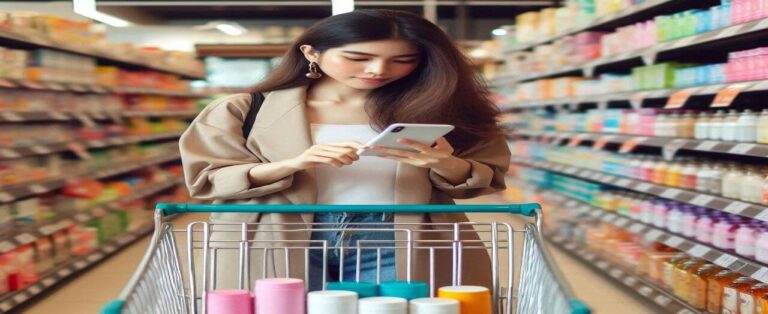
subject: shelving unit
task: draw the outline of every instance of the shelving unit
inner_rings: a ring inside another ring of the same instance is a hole
[[[652,46],[605,56],[579,64],[570,64],[540,72],[503,75],[493,82],[503,100],[498,105],[512,119],[501,125],[511,129],[508,135],[511,140],[524,140],[530,143],[518,146],[531,148],[533,153],[512,157],[514,164],[617,189],[680,202],[757,220],[768,222],[768,205],[756,203],[633,179],[622,173],[597,171],[589,163],[549,158],[544,149],[542,156],[534,146],[560,146],[579,147],[583,153],[589,149],[625,154],[629,153],[658,154],[669,160],[679,153],[714,160],[732,159],[763,166],[768,154],[768,144],[639,135],[548,130],[536,123],[524,123],[520,116],[540,116],[544,120],[560,118],[559,111],[576,112],[592,112],[610,108],[632,109],[665,107],[701,111],[727,108],[712,104],[712,99],[737,86],[740,99],[730,109],[765,109],[759,99],[768,91],[768,79],[659,89],[631,90],[607,93],[618,88],[603,89],[605,93],[546,99],[519,100],[513,90],[519,87],[527,94],[572,83],[565,80],[534,85],[530,82],[541,79],[576,77],[594,79],[603,73],[626,74],[634,68],[670,62],[711,64],[723,62],[730,52],[743,51],[764,46],[768,39],[768,17],[687,37],[660,42]],[[764,282],[768,282],[768,265],[681,235],[581,201],[538,185],[535,189],[522,188],[520,192],[537,194],[542,189],[559,200],[566,198],[563,209],[575,215],[576,219],[595,219],[635,234],[643,235],[645,240],[659,242],[683,252]],[[555,245],[591,266],[594,270],[611,278],[619,285],[629,288],[669,313],[699,313],[696,309],[654,284],[567,239],[550,234],[546,237]],[[505,52],[508,60],[521,60],[525,55],[520,53],[584,31],[613,31],[620,27],[691,9],[705,9],[720,2],[666,1],[646,1],[577,28]],[[543,180],[538,171],[530,171],[531,181]],[[555,94],[571,96],[575,93],[558,90]],[[576,229],[592,230],[587,226],[574,225]],[[574,114],[568,118],[579,119],[585,116]],[[540,65],[550,61],[535,59]],[[557,148],[558,154],[568,152]]]
[[[144,135],[121,137],[115,137],[103,139],[76,141],[72,141],[63,143],[39,145],[34,145],[26,147],[14,148],[0,148],[0,160],[18,158],[56,153],[65,151],[72,150],[73,145],[80,145],[86,148],[102,148],[114,146],[128,145],[138,143],[175,139],[181,136],[182,132],[163,132],[163,133]]]
[[[568,176],[637,192],[656,196],[681,202],[726,212],[741,216],[768,222],[768,207],[763,205],[748,203],[723,197],[698,192],[679,189],[631,179],[588,169],[519,157],[513,157],[512,162],[522,165],[547,170]]]

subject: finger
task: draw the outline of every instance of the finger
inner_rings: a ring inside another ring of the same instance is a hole
[[[375,146],[374,145],[373,150],[396,156],[410,158],[418,158],[419,153],[415,153],[397,149],[393,149],[379,146]]]
[[[313,156],[310,160],[317,163],[321,164],[325,164],[333,166],[337,168],[339,168],[343,166],[343,164],[339,161],[335,159],[327,157],[317,156]]]
[[[408,139],[399,139],[398,142],[413,148],[417,150],[425,153],[434,151],[435,149],[427,145]]]
[[[331,146],[320,146],[316,148],[320,151],[323,151],[339,153],[343,154],[354,160],[359,160],[359,155],[355,152],[358,151],[352,148],[341,147]]]
[[[315,153],[316,156],[331,158],[335,159],[347,165],[352,164],[354,160],[354,159],[349,157],[344,154],[334,152],[320,151]]]
[[[442,150],[453,150],[453,148],[449,142],[443,137],[437,138],[435,148]]]
[[[356,149],[362,149],[367,147],[363,144],[359,142],[353,141],[348,141],[350,142],[330,143],[325,145],[327,145],[339,147],[350,147]]]

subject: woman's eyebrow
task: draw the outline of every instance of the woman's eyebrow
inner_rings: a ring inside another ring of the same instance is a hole
[[[379,55],[377,55],[368,53],[353,51],[349,51],[345,50],[341,52],[348,53],[362,55],[369,56],[373,56],[375,57]],[[414,53],[410,54],[406,54],[402,55],[394,56],[394,58],[403,57],[410,57],[417,56],[420,54],[418,53]]]

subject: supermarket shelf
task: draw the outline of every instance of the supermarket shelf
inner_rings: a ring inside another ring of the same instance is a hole
[[[0,88],[15,89],[22,89],[65,92],[106,94],[141,94],[162,96],[183,97],[205,97],[209,94],[189,91],[181,91],[152,88],[124,87],[116,87],[88,84],[51,82],[27,80],[19,80],[4,78],[0,78]]]
[[[642,297],[660,307],[667,313],[685,314],[702,313],[689,305],[684,301],[667,292],[650,281],[643,278],[624,268],[613,263],[597,254],[591,252],[582,246],[576,243],[555,235],[546,235],[546,239],[557,247],[573,256],[605,276],[635,292]]]
[[[590,23],[567,30],[557,35],[543,39],[534,43],[527,44],[503,52],[505,53],[509,53],[527,50],[531,49],[539,45],[545,44],[561,38],[581,32],[598,28],[616,22],[617,20],[629,18],[635,16],[645,16],[645,12],[656,7],[677,2],[678,3],[685,2],[680,0],[653,0],[628,7],[618,12],[597,18],[591,21]]]
[[[163,111],[118,111],[114,112],[102,111],[76,112],[40,111],[0,111],[0,122],[28,122],[51,121],[77,121],[84,117],[96,120],[118,120],[122,118],[139,117],[195,117],[200,112],[197,110],[165,110]]]
[[[103,148],[113,146],[117,146],[133,144],[137,143],[177,138],[181,136],[182,132],[165,132],[156,134],[132,136],[107,138],[106,139],[75,141],[60,143],[39,145],[35,145],[27,147],[17,148],[0,148],[0,160],[50,154],[65,151],[74,150],[73,146],[82,146],[86,148]]]
[[[768,283],[768,267],[750,259],[737,256],[731,254],[687,238],[669,232],[615,213],[609,212],[601,208],[594,207],[573,200],[566,202],[565,206],[604,222],[609,223],[634,233],[643,235],[645,240],[655,242],[663,243],[668,246],[673,247],[692,256],[706,260],[739,273],[743,275],[753,277],[764,282]]]
[[[84,223],[104,214],[105,212],[115,210],[115,207],[125,202],[129,202],[144,198],[158,193],[167,189],[184,183],[183,178],[178,177],[145,188],[137,192],[89,209],[66,215],[57,218],[56,221],[28,227],[21,230],[13,230],[14,234],[4,239],[0,237],[0,253],[4,253],[12,250],[18,247],[35,241],[39,238],[52,234],[73,225],[77,222]]]
[[[0,296],[0,313],[8,313],[13,312],[14,308],[30,300],[43,293],[53,286],[58,284],[87,268],[96,264],[102,261],[106,258],[151,232],[153,229],[153,224],[149,224],[134,231],[118,236],[113,240],[101,246],[84,256],[76,257],[73,258],[65,264],[56,267],[52,270],[41,276],[37,282],[21,290]]]
[[[735,25],[722,29],[665,42],[660,43],[654,46],[596,59],[583,65],[569,65],[562,68],[540,73],[535,73],[517,78],[517,82],[528,81],[543,78],[552,77],[575,72],[583,72],[585,76],[591,77],[595,68],[608,65],[640,59],[646,64],[653,64],[659,54],[681,49],[687,49],[701,44],[732,39],[747,34],[767,29],[768,27],[768,19],[762,19],[741,24]]]
[[[20,184],[4,188],[0,188],[0,203],[10,202],[25,197],[44,193],[64,187],[68,179],[73,177],[68,175],[69,178],[59,178],[42,181]],[[155,165],[180,159],[180,154],[173,155],[154,158],[136,163],[132,163],[114,166],[108,169],[96,171],[74,176],[78,178],[85,178],[100,179],[134,171],[151,165]]]
[[[34,37],[19,33],[5,30],[0,30],[0,42],[12,43],[29,47],[50,49],[78,54],[97,58],[103,61],[131,66],[136,66],[179,75],[194,79],[204,79],[205,75],[204,71],[190,71],[187,69],[165,65],[157,60],[144,61],[134,60],[113,54],[100,51],[82,46],[75,46],[64,43],[55,42],[41,38]]]
[[[503,109],[534,108],[555,105],[563,105],[587,103],[606,103],[616,101],[635,101],[639,103],[646,99],[664,99],[669,97],[677,92],[685,90],[692,96],[698,96],[715,95],[720,91],[732,85],[737,84],[745,86],[741,93],[768,91],[768,80],[757,80],[759,81],[738,82],[690,87],[685,87],[668,89],[637,91],[618,93],[580,96],[552,99],[538,100],[518,101],[506,103],[499,105]]]
[[[664,198],[730,213],[732,214],[768,222],[768,207],[703,193],[679,189],[631,179],[582,168],[543,161],[537,161],[526,158],[513,156],[511,161],[514,163],[547,170],[582,179],[596,182],[642,193],[658,196]]]
[[[551,143],[560,143],[567,139],[579,138],[583,141],[595,142],[596,141],[602,141],[612,144],[622,144],[630,141],[637,142],[639,146],[663,148],[672,145],[680,149],[704,152],[727,154],[732,155],[768,158],[768,145],[751,143],[744,143],[725,141],[697,140],[693,139],[637,136],[594,133],[564,132],[542,131],[518,130],[513,133],[517,134],[545,140]]]

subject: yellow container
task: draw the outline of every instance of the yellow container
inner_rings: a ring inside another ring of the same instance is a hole
[[[487,288],[479,286],[450,286],[446,287],[443,287],[438,290],[438,297],[452,299],[459,301],[460,303],[461,314],[488,314],[492,313],[492,305],[490,292]]]

